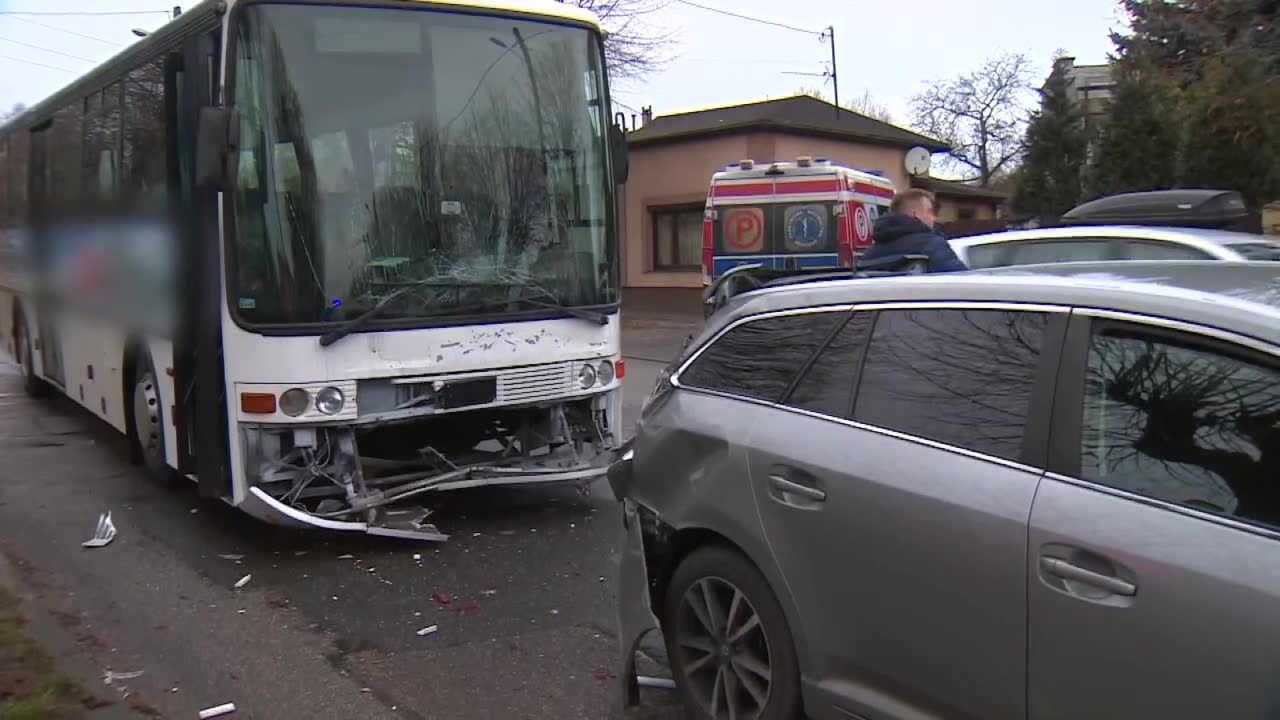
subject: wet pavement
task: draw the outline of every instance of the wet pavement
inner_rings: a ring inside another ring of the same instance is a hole
[[[433,498],[434,522],[452,539],[437,545],[346,535],[295,532],[266,526],[218,502],[201,501],[186,481],[164,486],[130,465],[122,437],[64,398],[31,401],[22,393],[15,367],[0,363],[0,547],[17,572],[35,628],[46,627],[57,652],[74,673],[100,679],[104,670],[146,672],[135,680],[95,689],[137,716],[191,717],[202,708],[235,701],[239,717],[580,718],[623,717],[617,706],[614,555],[621,528],[620,511],[603,482],[584,495],[573,488],[473,490]],[[688,331],[670,322],[628,328],[624,423],[630,427],[665,360],[677,351]],[[109,510],[120,535],[101,550],[83,549],[100,513]],[[646,691],[646,707],[626,717],[675,718],[669,692]],[[252,576],[242,590],[233,587],[245,575]],[[421,637],[417,631],[435,625],[438,631]]]

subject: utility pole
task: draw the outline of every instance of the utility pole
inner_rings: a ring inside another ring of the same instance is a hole
[[[831,68],[830,75],[833,85],[834,103],[838,110],[840,106],[839,100],[838,81],[836,59],[836,51],[833,26],[828,26],[827,30],[819,37],[829,40],[830,44],[831,60]]]

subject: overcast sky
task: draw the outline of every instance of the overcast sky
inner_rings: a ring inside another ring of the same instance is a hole
[[[990,55],[1003,51],[1025,52],[1043,75],[1055,50],[1062,49],[1082,63],[1104,62],[1111,46],[1107,32],[1120,23],[1116,0],[1034,1],[1023,0],[876,2],[853,0],[693,0],[700,4],[816,31],[834,24],[842,100],[869,91],[902,125],[909,120],[908,98],[932,80],[971,68]],[[636,110],[651,104],[657,114],[791,95],[804,86],[818,87],[823,78],[787,75],[785,71],[821,73],[829,67],[830,48],[813,36],[712,13],[675,0],[652,19],[654,25],[674,34],[673,61],[662,73],[615,88],[618,100]],[[147,11],[151,14],[104,16],[0,15],[0,109],[6,110],[16,102],[33,104],[134,41],[133,28],[151,30],[165,22],[174,3],[161,0],[0,0],[0,12],[25,10],[45,12],[114,12]]]

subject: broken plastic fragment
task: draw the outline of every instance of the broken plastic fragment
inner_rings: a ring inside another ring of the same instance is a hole
[[[417,631],[417,636],[426,636],[434,633],[438,631],[438,627],[436,624],[431,626],[425,627]]]
[[[421,561],[422,557],[420,553],[415,553],[412,558],[416,561]]]
[[[676,684],[674,680],[666,678],[643,676],[637,676],[637,684],[642,687],[658,688],[663,689],[676,689]]]
[[[338,556],[338,559],[354,559],[354,556],[350,554],[346,554]]]
[[[487,589],[481,591],[482,596],[491,597],[496,595],[498,591],[495,589]]]
[[[442,592],[435,592],[432,597],[441,605],[447,605],[452,604],[453,598],[450,594]]]
[[[88,548],[95,548],[102,547],[108,544],[113,540],[117,533],[116,529],[111,519],[111,513],[107,512],[100,515],[94,534],[91,539],[82,543],[82,546]]]
[[[105,685],[110,685],[116,682],[134,679],[143,675],[144,671],[121,672],[117,673],[110,670],[105,670],[103,679]]]
[[[238,589],[242,588],[249,583],[251,579],[251,575],[245,575],[239,580],[235,583],[234,588]]]
[[[245,556],[241,554],[219,554],[219,558],[231,561],[238,561],[242,560]]]
[[[234,703],[227,703],[216,707],[212,707],[199,711],[198,717],[202,720],[209,720],[207,719],[234,713],[236,709]]]

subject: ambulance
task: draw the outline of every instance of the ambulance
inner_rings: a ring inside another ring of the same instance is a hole
[[[757,163],[749,159],[732,164],[712,176],[705,208],[703,255],[704,286],[710,286],[716,278],[736,266],[753,265],[772,270],[855,267],[857,256],[872,244],[872,225],[881,212],[886,211],[896,191],[890,180],[869,172],[832,164],[827,158],[801,157],[793,162]]]

